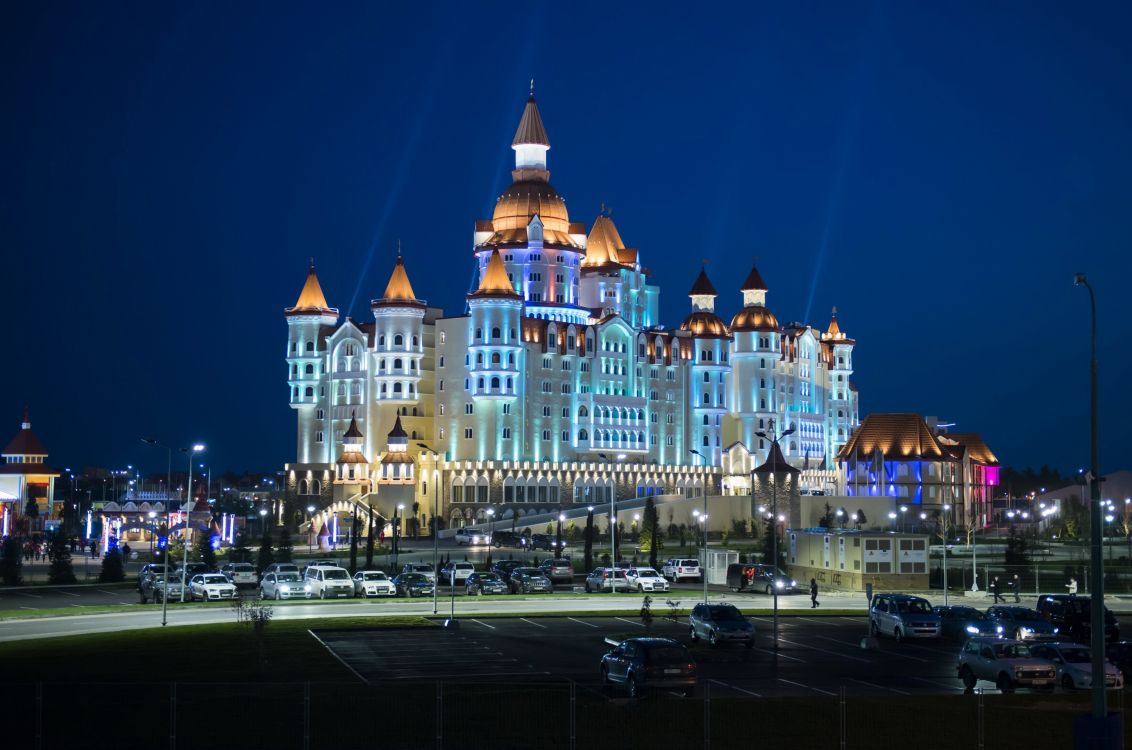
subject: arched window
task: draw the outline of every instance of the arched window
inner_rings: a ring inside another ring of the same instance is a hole
[[[580,429],[578,433],[578,438],[579,442],[587,441],[589,437],[586,429]]]
[[[402,384],[399,382],[395,382],[393,385],[393,393],[402,393]]]
[[[497,340],[501,338],[501,329],[498,327],[493,327],[491,333],[492,339]]]
[[[588,417],[589,413],[587,408],[584,404],[578,408],[578,417],[579,419]]]
[[[306,387],[304,392],[304,396],[310,398],[308,397],[313,397],[314,392],[312,387]]]
[[[395,334],[393,341],[394,346],[399,346],[397,347],[403,346],[404,342],[404,338],[402,334]]]
[[[311,495],[321,495],[321,484],[320,480],[314,479],[311,484]]]
[[[382,334],[379,338],[379,346],[384,347],[386,344],[386,336]]]
[[[313,352],[315,347],[314,346],[314,342],[308,341],[305,346],[305,350],[308,352]]]
[[[499,352],[493,352],[491,355],[491,364],[501,364],[501,356]]]
[[[305,374],[313,374],[314,372],[314,368],[313,364],[307,364],[304,369]]]
[[[305,495],[309,494],[309,482],[305,479],[300,479],[298,483],[298,493],[301,495]]]
[[[703,437],[702,442],[703,447],[708,447],[709,445],[709,439],[708,435],[705,434]]]
[[[412,337],[412,344],[413,348],[417,348],[419,345],[419,338],[415,333]]]
[[[508,366],[514,366],[515,362],[515,358],[513,353],[509,353],[508,355],[507,362]]]
[[[492,377],[490,386],[492,389],[496,389],[500,388],[500,378],[496,377]]]
[[[476,358],[476,362],[477,366],[482,366],[484,363],[484,358],[482,353],[477,353]]]
[[[475,331],[475,337],[474,335],[475,340],[481,340],[482,338],[482,329],[480,328],[476,328]]]
[[[403,360],[399,358],[393,360],[393,369],[403,369]]]

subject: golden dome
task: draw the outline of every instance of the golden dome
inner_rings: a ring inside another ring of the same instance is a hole
[[[521,180],[513,183],[499,198],[492,217],[492,227],[496,233],[514,229],[526,229],[533,217],[537,214],[542,222],[547,240],[557,236],[569,237],[569,217],[564,200],[549,183],[541,180]]]
[[[699,338],[707,338],[711,337],[722,338],[729,338],[730,334],[725,324],[714,312],[701,310],[692,313],[685,319],[680,328],[683,331],[689,331]]]
[[[780,328],[779,323],[773,313],[761,305],[742,308],[734,317],[731,323],[731,331],[760,331],[777,332]]]

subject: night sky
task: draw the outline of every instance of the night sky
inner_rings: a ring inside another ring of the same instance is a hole
[[[1126,3],[781,3],[777,4],[481,3],[8,3],[0,8],[0,241],[5,265],[0,288],[8,318],[0,380],[0,442],[15,434],[25,402],[54,465],[164,468],[165,454],[138,442],[143,435],[180,445],[203,440],[214,468],[271,470],[295,458],[294,415],[287,405],[284,307],[294,304],[312,255],[330,304],[363,321],[387,281],[399,239],[417,295],[458,315],[472,277],[472,228],[510,182],[511,140],[532,79],[550,139],[550,175],[575,220],[591,225],[603,202],[662,290],[662,320],[675,328],[689,311],[688,291],[703,258],[718,291],[717,309],[727,320],[742,304],[738,287],[756,255],[777,317],[825,327],[834,304],[843,330],[859,341],[855,362],[862,411],[917,411],[983,434],[1004,463],[1076,469],[1088,462],[1088,294],[1072,285],[1074,271],[1088,272],[1099,297],[1103,471],[1127,468],[1132,446],[1132,346],[1127,284],[1132,276],[1132,6]]]

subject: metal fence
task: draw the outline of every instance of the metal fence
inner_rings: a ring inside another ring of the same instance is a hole
[[[1070,747],[1072,718],[1088,711],[1088,696],[984,695],[877,696],[847,693],[755,699],[704,683],[693,699],[673,699],[662,695],[631,701],[577,683],[564,682],[537,684],[396,683],[373,688],[350,684],[294,683],[8,684],[0,688],[7,746],[43,750],[114,746],[178,750],[228,748],[278,750],[425,749],[456,750],[486,747],[609,750],[639,747],[746,749],[771,741],[798,747],[873,748],[884,742],[912,743],[923,750],[1010,747]],[[1123,693],[1113,693],[1114,709],[1123,711]]]
[[[978,586],[981,591],[988,591],[997,577],[1002,595],[1014,600],[1011,582],[1017,574],[1019,595],[1031,597],[1040,594],[1063,594],[1068,592],[1070,581],[1076,579],[1078,594],[1086,594],[1092,591],[1088,559],[1078,561],[1052,561],[1028,565],[1010,566],[994,560],[977,561]],[[950,592],[971,591],[975,574],[975,564],[968,560],[949,560],[947,568],[947,585]],[[1132,594],[1132,567],[1125,565],[1106,565],[1104,577],[1106,595]],[[943,572],[942,559],[933,557],[929,576],[931,588],[943,590]]]

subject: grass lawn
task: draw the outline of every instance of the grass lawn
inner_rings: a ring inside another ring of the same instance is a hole
[[[307,630],[320,628],[351,629],[434,627],[432,622],[421,617],[410,616],[375,619],[369,617],[274,621],[267,625],[261,666],[258,642],[250,625],[233,623],[174,627],[61,637],[41,640],[0,643],[0,659],[9,682],[83,682],[92,680],[118,682],[184,681],[189,682],[236,682],[357,681]]]

